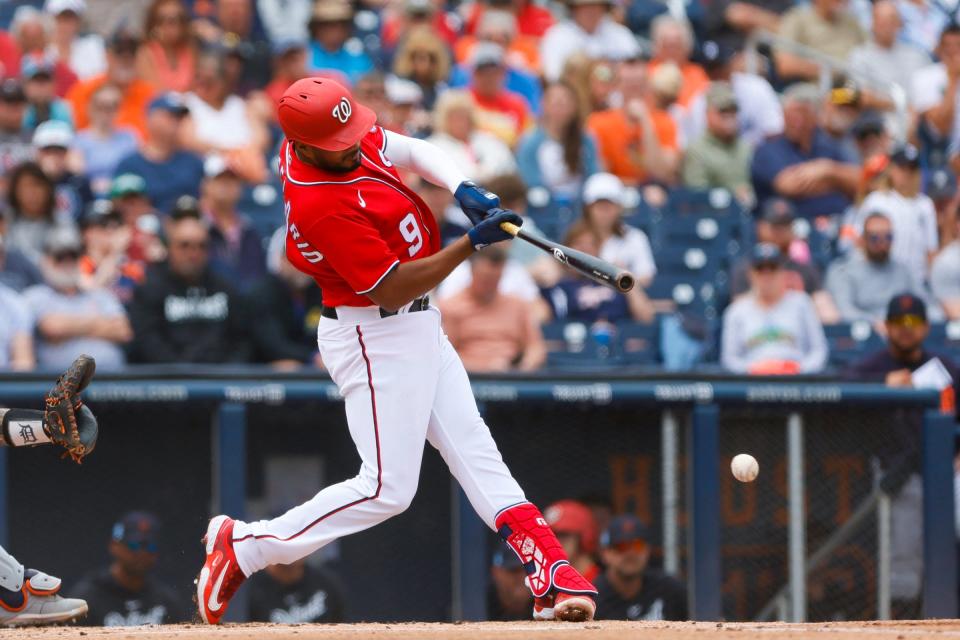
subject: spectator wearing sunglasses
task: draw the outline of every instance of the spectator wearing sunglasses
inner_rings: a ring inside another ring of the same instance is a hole
[[[126,314],[118,299],[106,288],[85,289],[81,288],[82,274],[80,264],[83,248],[80,238],[73,229],[59,229],[49,233],[46,238],[44,254],[40,265],[45,283],[28,289],[22,294],[36,322],[38,368],[49,370],[60,370],[69,366],[79,352],[94,356],[99,370],[118,370],[126,364],[123,345],[133,337]]]
[[[632,515],[622,515],[614,518],[600,539],[601,555],[606,571],[596,579],[595,583],[599,593],[597,600],[597,618],[615,620],[687,620],[688,610],[685,586],[674,578],[649,568],[650,549],[645,528],[638,518]]]
[[[151,575],[158,562],[158,519],[148,512],[135,511],[126,514],[114,525],[108,547],[112,561],[110,565],[90,576],[77,587],[77,592],[82,593],[89,606],[89,614],[80,624],[91,626],[135,626],[178,622],[187,619],[174,590]]]
[[[863,232],[857,242],[858,249],[845,259],[835,262],[830,268],[827,274],[826,284],[844,322],[863,320],[873,323],[879,332],[883,333],[883,321],[889,297],[889,291],[907,291],[915,294],[920,292],[919,285],[906,265],[892,256],[891,251],[894,240],[894,232],[890,219],[882,213],[870,213],[864,222]]]
[[[921,191],[920,151],[915,147],[908,144],[899,147],[891,154],[889,170],[891,189],[874,191],[862,203],[857,218],[857,231],[862,229],[863,221],[868,213],[881,212],[888,216],[892,224],[894,239],[891,251],[894,258],[904,262],[919,283],[926,283],[929,267],[939,246],[936,211],[932,200]]]
[[[167,260],[149,269],[145,281],[136,289],[129,307],[135,338],[132,346],[133,356],[137,361],[149,363],[212,363],[245,362],[249,360],[250,350],[244,319],[244,308],[233,286],[213,272],[210,265],[210,233],[200,214],[197,202],[192,198],[180,198],[166,227],[168,246]]]

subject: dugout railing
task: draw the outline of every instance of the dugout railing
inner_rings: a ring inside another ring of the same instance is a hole
[[[633,511],[649,526],[657,564],[687,581],[693,618],[816,620],[836,618],[954,617],[958,614],[953,485],[954,417],[940,412],[937,393],[817,380],[677,380],[649,376],[606,379],[503,377],[474,379],[474,391],[506,459],[529,496],[542,506],[559,498],[606,491],[615,511]],[[270,516],[270,485],[282,484],[289,500],[299,500],[356,469],[336,387],[328,378],[196,371],[192,378],[177,369],[98,377],[86,395],[103,423],[99,450],[79,469],[60,461],[49,451],[0,452],[0,541],[29,564],[53,568],[73,578],[102,558],[100,529],[115,512],[142,504],[165,514],[170,531],[168,574],[189,595],[184,574],[195,569],[200,549],[194,538],[211,512],[251,518]],[[408,513],[332,550],[330,557],[340,559],[349,586],[371,604],[354,615],[366,619],[484,619],[490,550],[497,544],[436,458],[424,463],[420,497]],[[10,376],[0,384],[0,403],[30,406],[48,389],[50,381]],[[735,483],[728,470],[729,458],[745,450],[760,460],[761,477],[750,485]],[[324,474],[313,476],[300,462],[320,459]],[[896,582],[902,574],[919,579],[914,593]],[[63,534],[76,541],[77,554],[64,549]],[[904,555],[919,571],[897,571]],[[898,528],[907,530],[906,544],[895,545]],[[230,610],[234,619],[243,620],[243,602]],[[402,575],[406,593],[397,593],[396,575]],[[53,552],[45,535],[59,540]],[[920,548],[911,548],[910,528]]]

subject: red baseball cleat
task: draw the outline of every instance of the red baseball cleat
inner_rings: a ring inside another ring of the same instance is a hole
[[[234,520],[221,514],[210,521],[203,542],[206,548],[206,560],[197,580],[197,606],[201,619],[208,624],[218,624],[226,611],[231,597],[246,578],[239,566],[233,549],[232,536]]]

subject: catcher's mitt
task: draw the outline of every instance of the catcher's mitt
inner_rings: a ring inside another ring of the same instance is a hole
[[[66,450],[64,457],[68,455],[79,464],[85,456],[92,452],[96,443],[98,428],[96,419],[90,409],[83,405],[79,394],[87,387],[95,372],[95,359],[87,355],[80,355],[60,378],[45,398],[44,426],[51,441],[61,446]]]

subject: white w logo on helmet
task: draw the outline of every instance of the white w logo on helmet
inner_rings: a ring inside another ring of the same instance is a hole
[[[332,113],[333,117],[343,124],[346,124],[352,114],[352,105],[346,97],[341,97],[340,102],[333,108]]]

